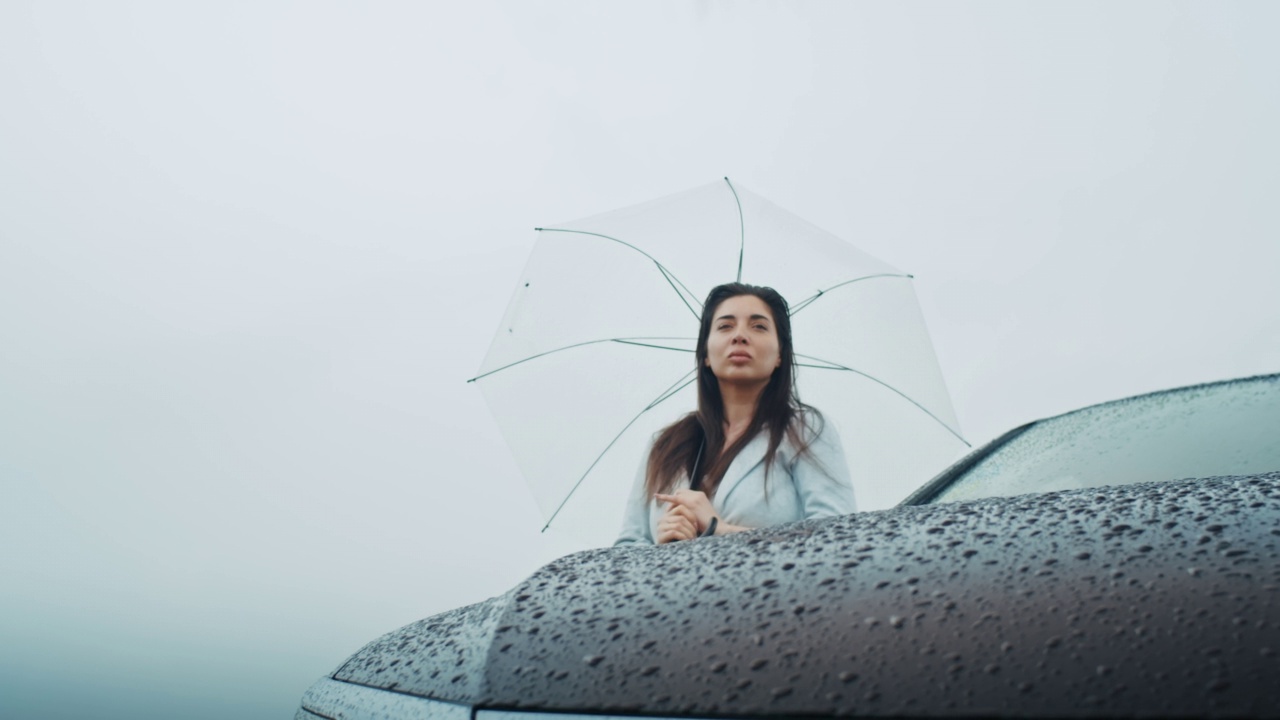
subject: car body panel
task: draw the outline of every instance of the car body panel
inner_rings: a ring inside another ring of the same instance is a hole
[[[879,511],[663,546],[590,551],[561,558],[502,596],[407,626],[364,647],[333,675],[338,680],[482,708],[687,716],[919,714],[940,715],[1272,715],[1280,704],[1280,687],[1273,682],[1280,645],[1280,472],[1257,475],[1136,484]]]
[[[329,678],[322,678],[310,687],[303,697],[302,706],[295,716],[295,720],[435,720],[471,720],[473,712],[471,707],[354,684],[337,681]]]

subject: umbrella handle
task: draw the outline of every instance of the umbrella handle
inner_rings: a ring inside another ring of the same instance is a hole
[[[702,453],[705,446],[705,435],[700,444],[699,450],[695,458],[695,462],[690,480],[690,489],[696,491],[698,490],[701,483],[698,473],[698,469]]]

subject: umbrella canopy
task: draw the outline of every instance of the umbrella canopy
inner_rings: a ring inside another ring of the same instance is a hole
[[[625,499],[652,433],[696,407],[694,351],[702,302],[714,286],[734,280],[776,288],[789,301],[798,364],[797,387],[803,401],[819,408],[842,435],[860,510],[880,509],[896,503],[959,455],[965,447],[908,275],[727,180],[586,219],[541,228],[525,269],[476,380],[548,523],[577,534],[591,544],[607,544],[617,532]]]

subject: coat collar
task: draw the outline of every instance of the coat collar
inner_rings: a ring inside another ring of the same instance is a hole
[[[729,494],[740,484],[742,480],[763,462],[768,448],[769,434],[766,428],[757,433],[738,454],[731,463],[716,491],[714,504],[718,507],[722,507]]]

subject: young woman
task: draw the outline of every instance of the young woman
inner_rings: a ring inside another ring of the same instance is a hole
[[[815,408],[800,403],[794,384],[794,356],[787,302],[772,288],[732,283],[714,287],[704,304],[696,352],[698,409],[659,432],[637,477],[616,545],[664,543],[735,532],[809,518],[833,516],[855,512],[854,495],[840,440]]]

